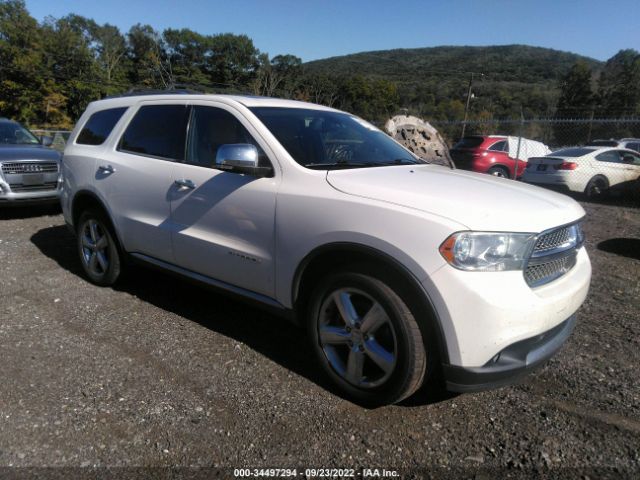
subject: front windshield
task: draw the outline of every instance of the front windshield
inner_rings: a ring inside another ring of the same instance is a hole
[[[5,122],[0,122],[0,144],[27,144],[31,145],[40,143],[38,139],[29,131],[17,123],[4,121]]]
[[[250,110],[261,120],[298,164],[315,169],[348,168],[425,163],[399,145],[386,134],[368,123],[356,117],[343,113],[310,109],[267,107],[255,107]]]

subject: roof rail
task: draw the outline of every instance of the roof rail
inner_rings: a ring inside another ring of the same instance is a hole
[[[157,89],[131,89],[126,92],[119,94],[103,97],[106,99],[126,97],[135,96],[154,95],[158,95],[195,94],[204,94],[204,92],[186,88],[172,88],[163,90]]]

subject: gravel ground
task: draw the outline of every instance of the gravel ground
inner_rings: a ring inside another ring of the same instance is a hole
[[[73,239],[59,214],[36,209],[0,210],[0,478],[52,478],[126,476],[133,478],[233,477],[233,468],[297,467],[299,475],[306,467],[393,468],[404,478],[485,478],[504,477],[637,478],[640,473],[640,326],[640,208],[585,203],[587,243],[594,271],[591,293],[581,311],[576,331],[558,355],[518,385],[488,392],[456,396],[423,392],[403,404],[372,410],[363,409],[334,394],[311,361],[301,333],[282,320],[167,275],[138,268],[116,289],[94,287],[82,278]]]

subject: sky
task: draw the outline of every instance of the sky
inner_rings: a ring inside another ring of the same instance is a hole
[[[625,47],[640,50],[639,0],[439,0],[224,0],[26,0],[27,9],[39,22],[49,15],[57,18],[73,13],[92,18],[100,24],[107,23],[118,26],[123,33],[136,23],[149,24],[159,31],[168,28],[189,28],[201,34],[232,33],[249,35],[258,49],[271,55],[291,53],[305,61],[365,51],[450,45],[490,45],[523,44],[573,52],[604,61]]]

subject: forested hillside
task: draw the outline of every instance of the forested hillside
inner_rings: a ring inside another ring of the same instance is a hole
[[[522,109],[525,116],[553,115],[560,92],[562,79],[576,62],[580,61],[597,74],[603,66],[603,62],[566,52],[543,48],[520,45],[464,47],[447,46],[430,48],[400,49],[366,52],[314,61],[304,64],[308,71],[338,76],[364,75],[368,78],[391,81],[398,86],[399,103],[421,115],[443,119],[460,119],[463,113],[467,90],[472,71],[474,74],[472,111],[476,115],[482,112],[500,118],[512,116],[519,117]]]

